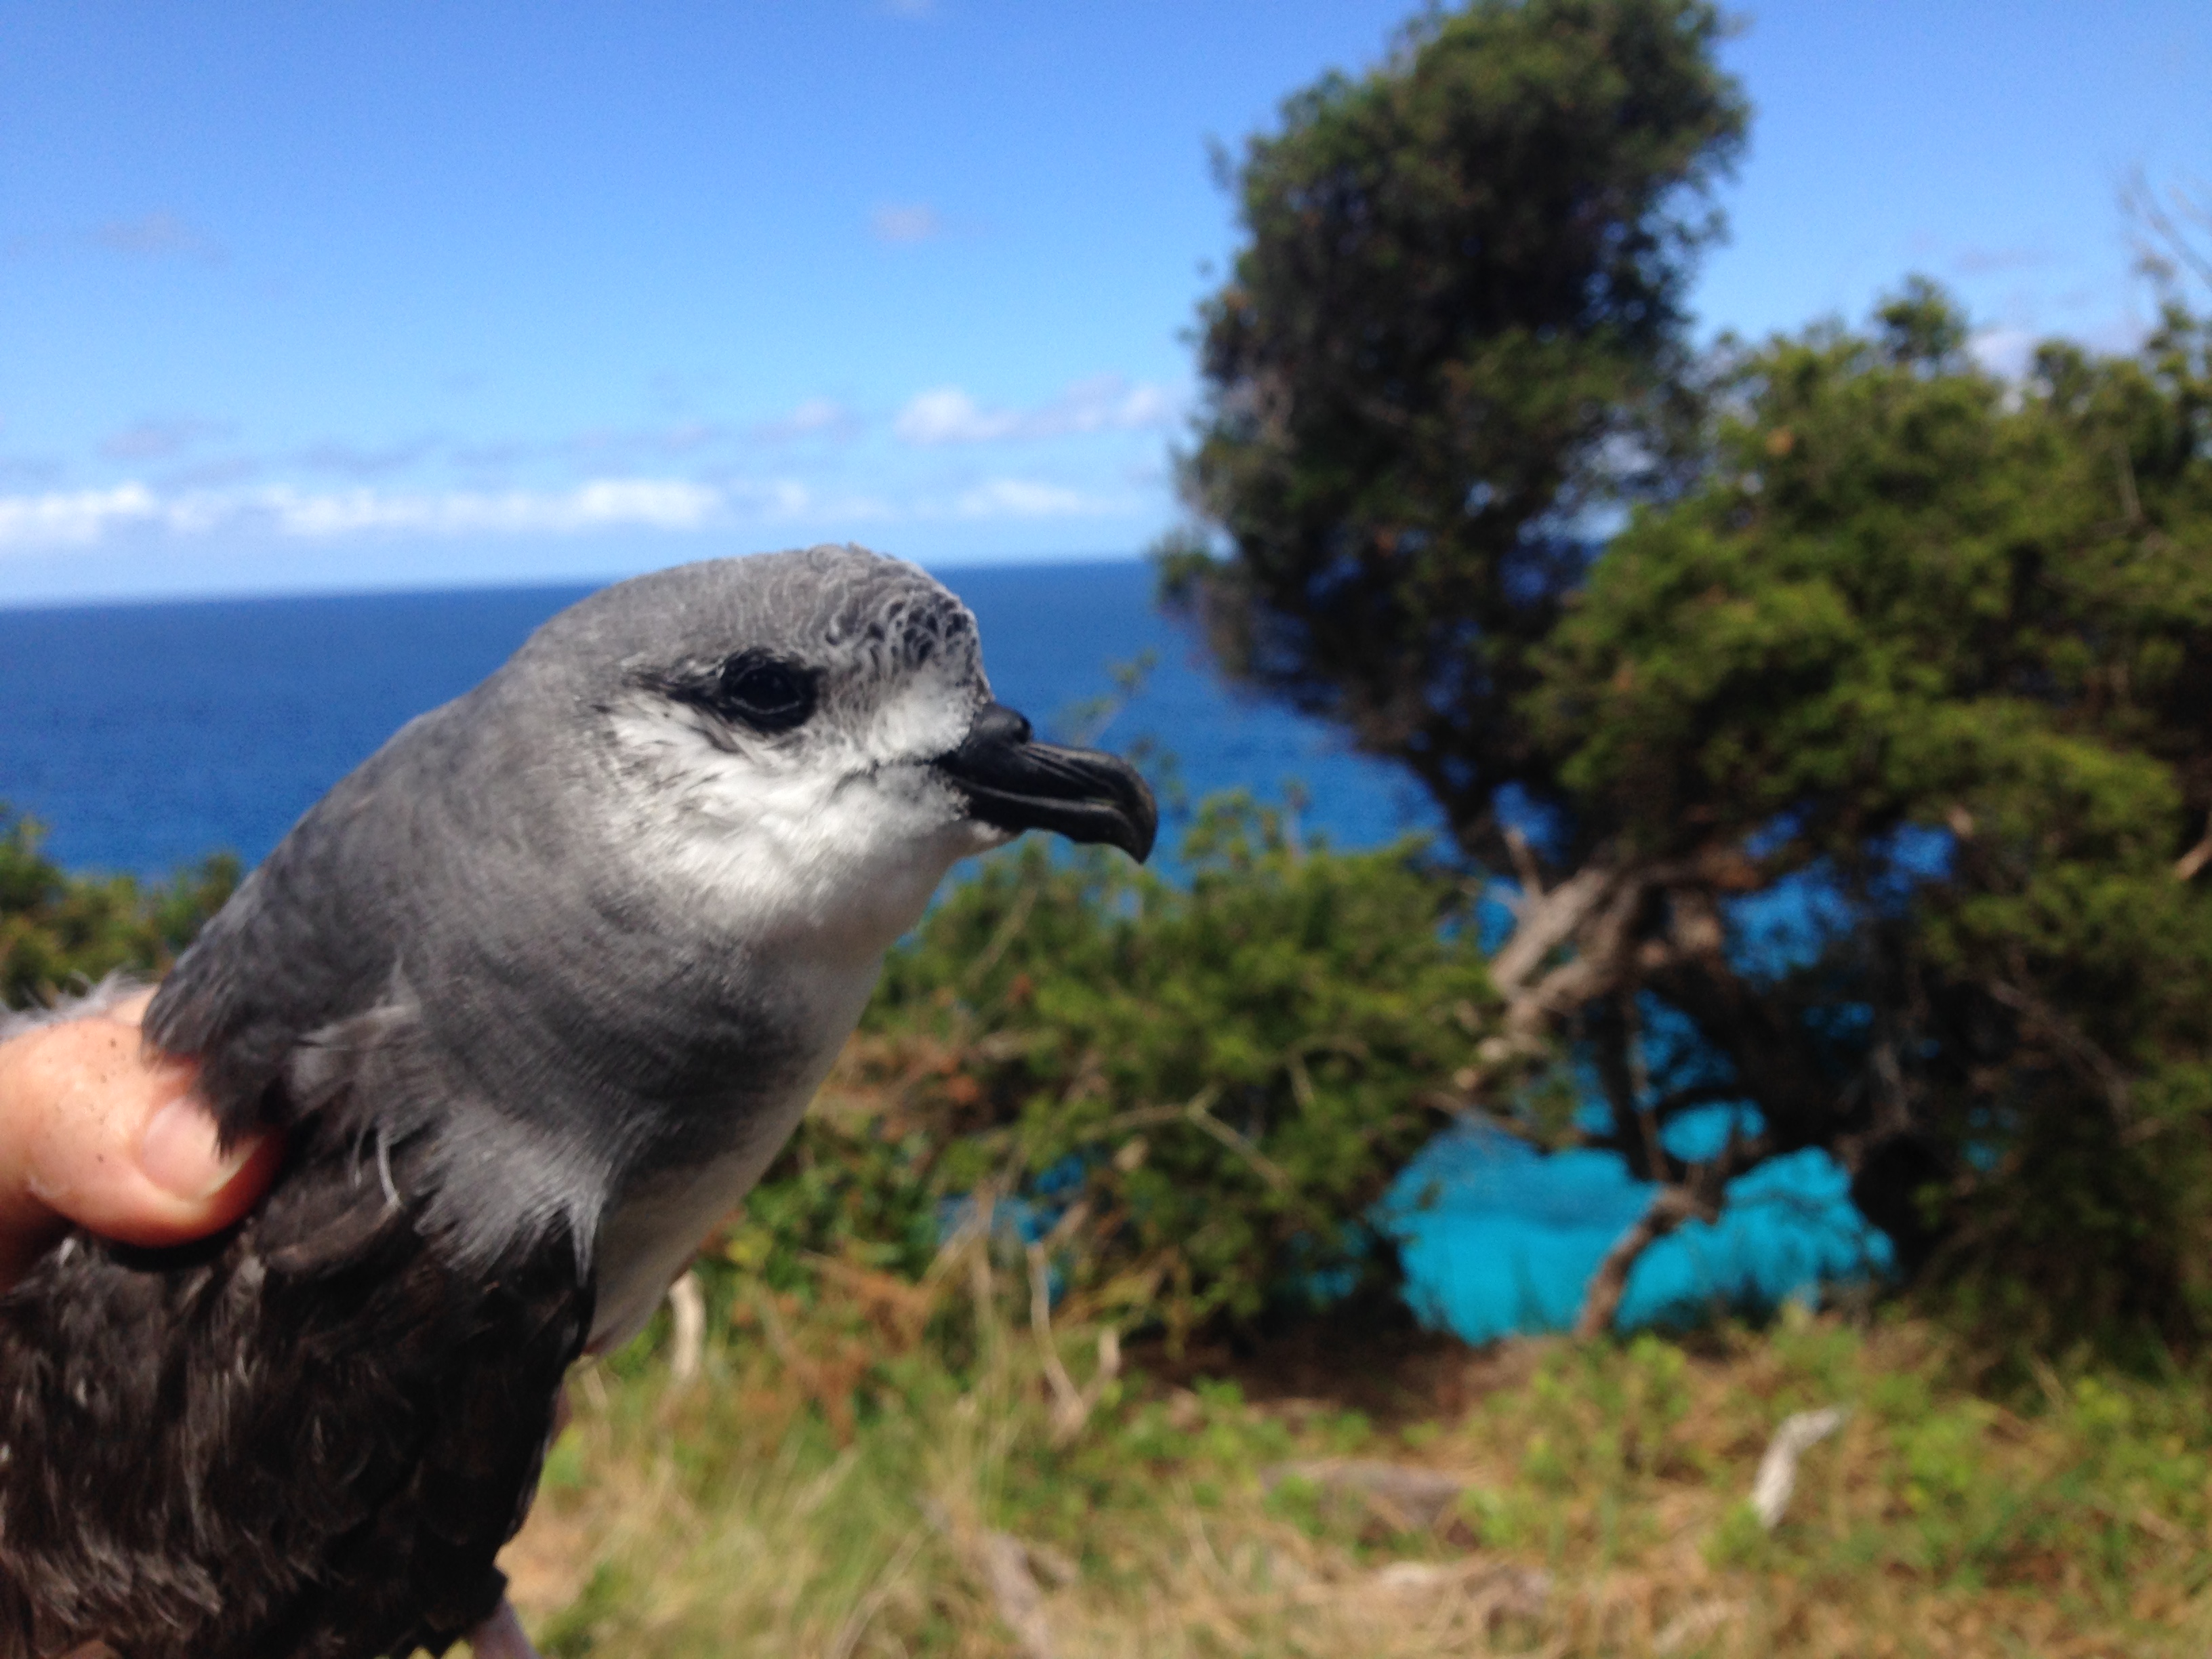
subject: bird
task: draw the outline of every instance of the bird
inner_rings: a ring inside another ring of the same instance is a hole
[[[1046,743],[991,693],[973,614],[919,568],[855,546],[822,546],[681,565],[607,586],[547,621],[487,681],[409,724],[313,806],[178,958],[143,1022],[152,1048],[191,1060],[223,1137],[281,1136],[282,1165],[265,1198],[228,1231],[182,1248],[142,1249],[70,1232],[0,1299],[0,1656],[111,1653],[123,1659],[374,1659],[473,1641],[479,1655],[529,1653],[494,1558],[528,1512],[568,1366],[638,1332],[701,1240],[767,1169],[861,1015],[887,948],[915,923],[952,865],[1036,829],[1148,857],[1158,815],[1144,779],[1113,755]]]

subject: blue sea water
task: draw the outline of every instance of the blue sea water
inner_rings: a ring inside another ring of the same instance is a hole
[[[50,854],[66,866],[161,874],[219,848],[258,861],[307,807],[409,718],[460,694],[496,667],[536,625],[590,589],[552,587],[0,610],[0,799],[45,822]],[[1097,739],[1118,748],[1148,735],[1170,750],[1194,794],[1238,785],[1280,799],[1285,783],[1301,783],[1313,801],[1304,819],[1343,844],[1372,844],[1436,821],[1424,798],[1392,769],[1344,751],[1323,728],[1261,702],[1231,697],[1194,662],[1192,642],[1152,609],[1148,568],[1129,562],[941,572],[977,614],[995,693],[1051,731],[1115,691],[1114,665],[1154,659],[1140,688]]]
[[[257,861],[321,793],[408,719],[460,693],[494,669],[538,623],[589,590],[541,588],[0,610],[0,799],[50,826],[49,852],[68,867],[161,874],[221,848]],[[1148,739],[1169,752],[1189,799],[1237,787],[1297,805],[1303,828],[1341,846],[1372,845],[1437,824],[1427,801],[1395,769],[1350,753],[1320,725],[1228,692],[1199,665],[1192,641],[1152,608],[1146,566],[1119,562],[939,572],[977,613],[995,692],[1049,731],[1074,725],[1115,748]],[[1588,1274],[1649,1196],[1613,1158],[1589,1152],[1543,1157],[1497,1133],[1468,1127],[1443,1134],[1401,1179],[1383,1214],[1402,1237],[1416,1310],[1471,1340],[1570,1323]],[[1848,1206],[1835,1165],[1816,1153],[1762,1170],[1738,1183],[1718,1224],[1690,1227],[1648,1251],[1630,1282],[1622,1324],[1686,1319],[1715,1304],[1759,1304],[1881,1266],[1881,1251]],[[1115,665],[1151,659],[1139,690],[1099,728],[1092,706],[1115,693]]]

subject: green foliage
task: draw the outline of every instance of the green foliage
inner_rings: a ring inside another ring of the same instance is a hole
[[[1252,140],[1235,177],[1247,239],[1229,282],[1201,310],[1201,368],[1208,400],[1183,483],[1199,517],[1226,535],[1233,557],[1212,559],[1202,536],[1165,549],[1169,592],[1199,608],[1231,670],[1351,724],[1365,745],[1411,764],[1465,835],[1491,823],[1491,791],[1528,773],[1532,757],[1515,698],[1583,557],[1568,522],[1583,507],[1651,483],[1677,445],[1689,398],[1682,303],[1697,249],[1719,230],[1707,193],[1739,151],[1747,112],[1738,87],[1712,61],[1719,15],[1702,0],[1482,0],[1418,21],[1386,66],[1357,81],[1333,74],[1285,104],[1280,131]]]
[[[1423,18],[1382,69],[1301,92],[1234,168],[1246,237],[1231,279],[1200,309],[1205,410],[1183,479],[1198,526],[1161,550],[1164,590],[1198,615],[1224,669],[1330,718],[1423,780],[1468,860],[1525,884],[1530,867],[1500,811],[1513,802],[1547,888],[1611,895],[1533,936],[1556,943],[1507,984],[1520,1060],[1601,1083],[1610,1121],[1602,1133],[1500,1072],[1494,1103],[1548,1138],[1585,1136],[1701,1207],[1752,1164],[1811,1146],[1833,1152],[1908,1271],[1931,1265],[1960,1315],[2011,1342],[2174,1340],[2212,1324],[2212,328],[2173,302],[2141,351],[2118,358],[2048,343],[2016,386],[1972,362],[1967,320],[1934,284],[1912,281],[1860,332],[1835,324],[1692,362],[1680,301],[1745,126],[1740,90],[1713,63],[1717,15],[1692,0],[1480,0]],[[1730,1100],[1755,1106],[1759,1126],[1694,1169],[1661,1135],[1680,1115]],[[1599,551],[1590,507],[1628,505],[1628,527]],[[1752,929],[1795,909],[1796,939],[1762,950]]]
[[[1650,860],[1753,847],[1740,885],[1812,879],[1828,902],[1826,949],[1761,988],[1772,1022],[1850,1007],[1872,1011],[1871,1032],[1843,1050],[1833,1103],[1759,1100],[1787,1135],[1818,1145],[1858,1130],[1842,1091],[1856,1087],[1935,1150],[1944,1187],[1919,1195],[1948,1226],[1942,1269],[1958,1307],[1988,1329],[2039,1341],[2130,1330],[2201,1331],[2212,1305],[2212,892],[2191,860],[2212,804],[2212,331],[2176,311],[2136,358],[2047,347],[2025,385],[2007,386],[1963,356],[1966,324],[1936,290],[1915,283],[1863,335],[1827,326],[1737,356],[1706,483],[1674,506],[1643,512],[1611,547],[1548,646],[1531,717],[1585,813]],[[1941,880],[1899,854],[1940,848]]]
[[[2158,1541],[2195,1538],[2204,1523],[2212,1422],[2201,1379],[2144,1382],[2087,1369],[2064,1376],[2045,1367],[2024,1396],[2010,1399],[1972,1392],[1956,1360],[1923,1328],[1899,1321],[1868,1335],[1798,1315],[1757,1340],[1728,1340],[1742,1368],[1722,1393],[1680,1348],[1649,1335],[1626,1348],[1587,1346],[1552,1351],[1524,1388],[1498,1394],[1484,1407],[1494,1440],[1522,1449],[1519,1475],[1476,1503],[1486,1540],[1508,1548],[1565,1530],[1604,1526],[1607,1502],[1624,1517],[1613,1538],[1631,1552],[1657,1541],[1648,1518],[1661,1492],[1727,1477],[1722,1491],[1748,1489],[1748,1469],[1781,1418],[1796,1410],[1839,1404],[1849,1413],[1843,1431],[1807,1455],[1788,1517],[1771,1538],[1746,1504],[1720,1506],[1704,1549],[1715,1566],[1783,1571],[1833,1586],[1888,1571],[1956,1589],[2036,1583],[2060,1560],[2111,1594],[2124,1588]]]
[[[995,858],[949,893],[890,962],[850,1064],[757,1194],[726,1253],[790,1285],[809,1252],[917,1277],[937,1249],[941,1203],[975,1194],[1054,1231],[1056,1268],[1081,1307],[1188,1329],[1311,1294],[1319,1274],[1336,1291],[1389,1286],[1395,1260],[1364,1216],[1442,1119],[1430,1095],[1473,1050],[1490,1002],[1480,954],[1452,923],[1465,901],[1459,883],[1427,867],[1414,844],[1352,855],[1296,847],[1275,815],[1231,800],[1205,809],[1183,846],[1187,888],[1103,856],[1059,860],[1032,846]]]
[[[1597,1345],[1554,1350],[1512,1401],[1518,1462],[1513,1477],[1474,1501],[1472,1516],[1485,1542],[1504,1547],[1539,1543],[1559,1529],[1562,1503],[1589,1505],[1609,1555],[1654,1542],[1638,1502],[1662,1482],[1704,1474],[1683,1431],[1691,1405],[1686,1357],[1675,1345],[1646,1333],[1621,1350]]]
[[[2164,764],[2203,746],[2203,633],[2212,619],[2212,568],[2202,556],[2212,491],[2204,455],[2174,441],[2203,386],[2162,380],[2153,363],[2048,353],[2041,374],[2015,393],[1961,356],[1964,322],[1923,284],[1887,309],[1873,336],[1824,328],[1745,354],[1733,365],[1709,483],[1678,506],[1644,513],[1613,545],[1549,644],[1537,724],[1576,797],[1656,852],[1676,853],[1795,811],[1804,852],[1858,858],[1866,837],[1911,820],[1941,825],[1953,805],[1973,817],[1985,844],[2032,845],[2055,825],[2084,855],[2100,860],[2171,860],[2212,799],[2186,799]]]
[[[81,988],[120,969],[158,975],[234,889],[240,874],[236,859],[219,854],[149,890],[127,877],[68,876],[40,853],[40,826],[0,805],[0,1006],[17,1008],[47,1000],[62,990]]]
[[[922,1353],[872,1384],[884,1403],[845,1428],[811,1409],[836,1297],[793,1317],[778,1346],[708,1333],[704,1385],[673,1386],[659,1364],[623,1367],[576,1389],[577,1415],[530,1527],[507,1559],[524,1612],[550,1651],[634,1656],[1009,1651],[981,1540],[986,1529],[1024,1545],[1062,1651],[1184,1655],[1294,1653],[1376,1659],[1542,1650],[1576,1659],[1662,1653],[1857,1654],[1896,1646],[1938,1659],[1999,1653],[2199,1654],[2212,1621],[2203,1547],[2212,1466],[2212,1392],[2195,1369],[2150,1381],[2090,1366],[2045,1366],[2018,1391],[1978,1391],[1947,1340],[1924,1321],[1890,1316],[1860,1328],[1793,1310],[1765,1332],[1708,1331],[1695,1344],[1513,1342],[1450,1363],[1442,1398],[1413,1389],[1379,1421],[1342,1408],[1344,1384],[1372,1379],[1370,1355],[1297,1371],[1298,1398],[1281,1398],[1279,1356],[1254,1355],[1237,1382],[1198,1376],[1175,1388],[1133,1370],[1073,1437],[1056,1429],[1022,1286],[982,1272],[973,1294],[983,1363],[953,1376]],[[1466,1483],[1456,1510],[1416,1530],[1328,1478],[1342,1459],[1441,1470]],[[1771,1435],[1792,1412],[1843,1406],[1843,1426],[1804,1454],[1786,1514],[1770,1534],[1744,1501]],[[1502,1631],[1481,1596],[1516,1580],[1550,1586]],[[1058,1324],[1060,1352],[1079,1365],[1095,1332]]]

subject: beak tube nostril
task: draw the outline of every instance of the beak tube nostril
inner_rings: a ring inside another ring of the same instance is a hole
[[[962,746],[1026,744],[1033,738],[1032,723],[1018,711],[995,702],[984,708],[976,716]]]
[[[1016,832],[1032,828],[1050,830],[1078,842],[1115,845],[1143,863],[1157,839],[1158,810],[1152,793],[1140,775],[1124,761],[1102,751],[1036,742],[1029,720],[1002,704],[992,703],[979,713],[960,746],[937,763],[967,794],[973,817],[995,827]]]

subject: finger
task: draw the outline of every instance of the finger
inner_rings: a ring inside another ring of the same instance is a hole
[[[275,1143],[264,1136],[220,1147],[214,1119],[191,1092],[193,1066],[149,1051],[137,1025],[149,994],[96,1015],[46,1026],[0,1047],[0,1261],[34,1250],[69,1220],[129,1244],[164,1245],[198,1237],[228,1224],[250,1206],[274,1170]]]

